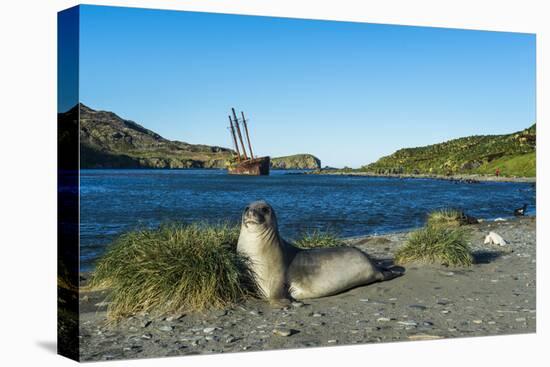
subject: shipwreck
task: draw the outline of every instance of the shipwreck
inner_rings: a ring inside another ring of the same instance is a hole
[[[270,167],[270,156],[258,157],[254,156],[247,123],[243,112],[241,110],[241,119],[238,119],[234,108],[232,108],[232,116],[228,115],[230,123],[229,130],[231,134],[235,150],[235,154],[232,161],[229,164],[227,168],[229,174],[238,175],[252,175],[256,176],[263,175],[269,175]],[[245,147],[242,130],[244,131],[248,148],[248,153]]]

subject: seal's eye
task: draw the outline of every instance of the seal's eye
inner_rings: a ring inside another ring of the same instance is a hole
[[[248,206],[246,206],[244,211],[247,212],[249,211],[250,207]]]
[[[268,214],[269,212],[269,208],[267,207],[262,207],[261,212],[264,214]]]

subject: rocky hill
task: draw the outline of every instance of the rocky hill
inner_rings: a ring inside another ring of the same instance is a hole
[[[321,161],[316,157],[310,154],[297,154],[288,156],[272,158],[271,161],[271,167],[274,169],[320,169],[321,165]]]
[[[401,149],[390,155],[382,158],[371,164],[362,167],[362,171],[372,172],[382,174],[390,173],[399,174],[439,174],[448,175],[473,173],[494,174],[497,168],[503,176],[518,176],[533,177],[536,173],[536,126],[534,123],[531,127],[519,132],[503,135],[495,135],[473,136],[455,139],[442,143],[421,147]]]
[[[225,168],[235,151],[223,147],[203,145],[169,140],[133,121],[124,119],[112,112],[95,110],[83,104],[79,104],[72,109],[60,115],[60,120],[77,120],[73,118],[80,112],[80,168]],[[319,168],[320,160],[310,155],[301,155],[273,158],[274,168],[301,169],[306,168]]]
[[[112,112],[94,110],[80,103],[80,132],[81,154],[81,168],[222,168],[232,153],[230,149],[200,145],[189,144],[184,142],[168,140],[157,134],[132,121],[123,119]]]

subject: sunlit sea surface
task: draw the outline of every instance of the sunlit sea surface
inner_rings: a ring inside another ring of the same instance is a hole
[[[95,260],[104,252],[107,245],[119,234],[136,228],[155,227],[164,222],[228,221],[238,222],[243,208],[251,201],[262,199],[268,201],[276,211],[282,236],[291,239],[314,229],[330,230],[346,237],[385,233],[419,227],[425,223],[427,213],[434,209],[446,207],[459,208],[476,217],[489,219],[512,216],[514,208],[529,204],[528,214],[535,214],[535,188],[533,184],[484,182],[476,184],[457,183],[443,180],[378,178],[289,174],[297,171],[272,171],[270,176],[232,176],[221,170],[81,170],[80,185],[80,201],[81,271],[92,269]]]

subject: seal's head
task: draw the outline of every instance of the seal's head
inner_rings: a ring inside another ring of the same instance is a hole
[[[242,215],[242,227],[251,232],[258,232],[273,231],[277,232],[277,221],[275,213],[272,207],[266,201],[256,201],[249,204],[245,209]]]

